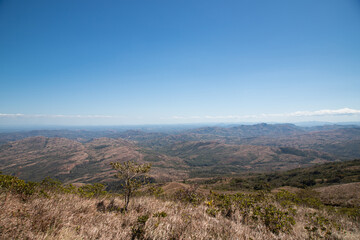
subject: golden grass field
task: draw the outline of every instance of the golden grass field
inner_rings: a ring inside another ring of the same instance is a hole
[[[291,206],[297,211],[294,217],[295,223],[289,231],[275,233],[269,230],[265,222],[253,221],[245,216],[241,209],[235,209],[230,217],[223,214],[219,211],[213,215],[208,212],[213,207],[211,201],[201,201],[196,205],[179,201],[173,198],[157,198],[153,196],[140,196],[133,198],[130,203],[128,212],[106,210],[112,199],[115,206],[120,206],[124,203],[120,196],[108,195],[102,197],[84,198],[76,194],[50,193],[46,196],[29,197],[25,202],[15,194],[5,191],[0,194],[0,239],[147,239],[292,239],[320,239],[323,235],[325,239],[360,239],[360,223],[346,216],[330,212],[325,209],[318,209],[300,205]],[[308,216],[319,216],[326,219],[325,223],[318,222],[310,223],[315,219]],[[315,234],[310,234],[305,228],[309,225],[318,227]],[[279,209],[285,209],[280,202],[275,201],[271,203]],[[327,234],[320,227],[326,228]],[[100,208],[103,202],[104,209]]]

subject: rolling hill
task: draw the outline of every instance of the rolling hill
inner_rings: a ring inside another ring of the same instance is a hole
[[[8,143],[0,147],[0,170],[6,173],[14,174],[24,179],[36,181],[40,180],[47,176],[55,177],[66,182],[86,182],[105,181],[111,179],[113,172],[110,167],[109,163],[113,161],[124,161],[135,160],[139,162],[145,162],[143,161],[153,162],[153,175],[158,179],[173,179],[186,177],[186,173],[178,165],[183,166],[182,160],[175,157],[171,157],[161,154],[147,153],[143,151],[133,143],[122,139],[113,139],[105,138],[95,139],[86,143],[81,143],[77,141],[64,138],[31,137],[21,140]]]
[[[112,172],[108,163],[115,161],[125,161],[132,160],[152,163],[152,177],[160,181],[179,179],[185,179],[189,177],[205,177],[223,175],[236,175],[246,172],[260,172],[284,170],[315,165],[321,163],[350,160],[360,158],[360,128],[356,126],[347,126],[333,125],[318,127],[301,127],[291,124],[257,124],[255,125],[234,125],[218,127],[203,127],[191,129],[171,129],[154,132],[149,129],[61,130],[43,130],[0,134],[0,170],[6,173],[18,175],[27,180],[39,180],[47,176],[55,177],[66,182],[80,182],[111,181]]]
[[[327,154],[312,150],[302,150],[291,148],[250,145],[233,145],[211,141],[199,141],[195,142],[187,142],[174,144],[164,149],[163,152],[168,155],[184,159],[185,163],[191,167],[191,176],[200,175],[207,176],[216,175],[237,174],[246,171],[266,171],[283,170],[325,162],[335,161],[337,157]]]

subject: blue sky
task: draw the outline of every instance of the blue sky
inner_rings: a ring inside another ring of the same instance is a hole
[[[176,0],[152,1],[129,0],[107,1],[82,0],[42,1],[20,1],[2,0],[0,4],[0,125],[32,124],[99,125],[210,122],[267,122],[328,121],[360,121],[360,1],[350,0],[300,0],[296,1],[264,0],[233,1],[221,0]]]

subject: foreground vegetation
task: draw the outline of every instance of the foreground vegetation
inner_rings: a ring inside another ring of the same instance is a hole
[[[38,183],[27,182],[12,176],[0,175],[0,239],[7,239],[186,239],[342,239],[360,239],[360,215],[359,208],[350,208],[326,206],[309,191],[305,190],[295,193],[282,190],[275,193],[260,191],[249,193],[222,194],[214,192],[203,194],[194,187],[186,187],[171,193],[165,193],[160,186],[151,186],[145,189],[131,201],[127,212],[122,208],[124,204],[123,197],[117,194],[111,194],[104,191],[104,186],[100,184],[85,185],[81,187],[76,187],[72,185],[64,185],[48,178]]]

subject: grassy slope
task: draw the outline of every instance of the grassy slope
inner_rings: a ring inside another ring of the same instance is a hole
[[[98,211],[97,204],[102,200],[108,206],[111,200],[107,198],[82,198],[74,194],[52,194],[48,197],[33,197],[24,202],[14,194],[2,193],[0,197],[1,201],[0,210],[0,239],[136,239],[305,239],[310,236],[305,227],[323,225],[333,239],[360,239],[359,224],[344,216],[319,209],[315,209],[300,205],[296,206],[295,223],[289,232],[282,232],[278,234],[271,232],[264,222],[246,219],[244,213],[237,211],[230,217],[218,211],[213,215],[209,214],[209,209],[216,208],[202,202],[197,206],[180,202],[158,199],[151,196],[138,197],[132,200],[128,213],[123,213],[111,211]],[[122,200],[116,196],[114,205],[122,205]],[[325,224],[319,222],[315,217],[320,217],[330,222]],[[269,202],[281,210],[285,209],[277,202]],[[317,230],[320,236],[324,235],[325,231]]]
[[[335,185],[323,187],[315,188],[315,191],[319,193],[319,196],[322,201],[327,204],[332,205],[351,206],[355,206],[360,208],[360,182],[354,182],[356,183],[351,183]]]
[[[294,193],[283,191],[268,192],[260,191],[245,193],[228,194],[200,191],[195,187],[179,183],[171,183],[164,185],[162,189],[153,185],[145,188],[133,198],[127,212],[122,211],[123,201],[121,195],[107,193],[102,190],[103,186],[97,184],[83,186],[78,188],[71,185],[65,185],[47,178],[40,183],[27,183],[20,179],[7,175],[0,175],[0,239],[310,239],[360,239],[360,212],[358,207],[332,207],[324,205],[317,196],[316,192],[307,189]],[[320,194],[331,194],[335,189],[327,187],[321,189]],[[359,194],[359,184],[346,189],[342,187],[345,191],[351,189]]]

